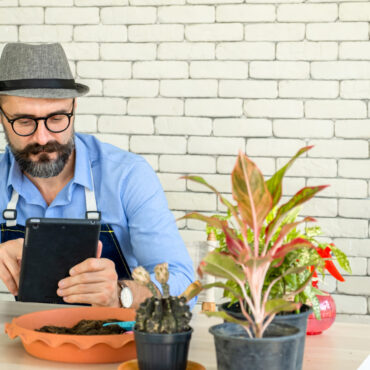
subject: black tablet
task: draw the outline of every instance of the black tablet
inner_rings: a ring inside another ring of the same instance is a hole
[[[98,243],[100,230],[100,222],[95,220],[80,219],[41,218],[29,218],[26,222],[26,227],[21,265],[18,300],[26,302],[57,303],[65,303],[62,298],[57,295],[58,282],[69,275],[69,269],[90,257],[96,257]]]

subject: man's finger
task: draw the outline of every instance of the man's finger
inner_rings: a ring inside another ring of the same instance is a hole
[[[7,288],[10,292],[11,294],[16,295],[18,294],[18,287],[16,282],[6,266],[4,264],[0,264],[0,278],[4,283]]]
[[[101,257],[102,251],[103,246],[101,241],[99,240],[97,249],[97,253],[96,258],[100,258]]]

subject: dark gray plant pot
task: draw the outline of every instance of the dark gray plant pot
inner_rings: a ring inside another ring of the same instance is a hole
[[[250,338],[245,330],[242,326],[228,322],[213,326],[209,330],[214,336],[217,360],[217,366],[218,370],[241,370],[245,369],[252,370],[296,370],[296,361],[300,338],[305,335],[299,329],[288,325],[271,323],[265,332],[263,338]]]
[[[281,315],[276,315],[272,323],[280,323],[290,325],[299,328],[304,334],[299,341],[299,346],[298,353],[295,370],[301,370],[302,368],[307,327],[308,316],[312,313],[312,308],[307,305],[302,305],[300,313],[292,313]],[[245,320],[245,318],[241,313],[239,304],[231,305],[233,306],[228,307],[229,303],[225,303],[220,305],[220,309],[226,312],[232,316],[241,320]]]
[[[180,370],[185,370],[187,365],[187,360],[190,340],[193,331],[191,328],[189,331],[185,332],[169,334],[159,334],[147,333],[134,330],[138,361],[140,370],[161,370],[165,369]]]

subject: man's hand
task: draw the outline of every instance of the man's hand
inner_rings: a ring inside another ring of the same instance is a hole
[[[59,281],[57,294],[62,297],[65,302],[70,303],[86,303],[95,306],[102,306],[119,307],[118,292],[117,275],[114,262],[105,258],[100,258],[102,248],[102,244],[99,240],[97,258],[90,258],[75,266],[70,271],[70,276]]]
[[[20,262],[22,257],[23,245],[24,238],[18,238],[20,239],[11,240],[0,244],[0,277],[10,292],[14,295],[18,294],[19,281],[20,271]]]

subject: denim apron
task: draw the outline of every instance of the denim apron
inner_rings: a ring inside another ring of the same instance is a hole
[[[123,254],[118,241],[110,224],[101,224],[101,229],[99,238],[103,245],[101,258],[106,258],[111,260],[114,262],[116,271],[119,279],[131,279],[131,271]],[[3,217],[7,222],[0,224],[1,230],[1,243],[20,238],[24,238],[25,230],[25,226],[17,224],[17,211],[16,211],[19,195],[13,187],[12,195],[6,209],[3,212]],[[85,187],[85,191],[86,209],[85,218],[89,219],[100,220],[101,216],[101,212],[97,210],[95,195],[95,192]]]

